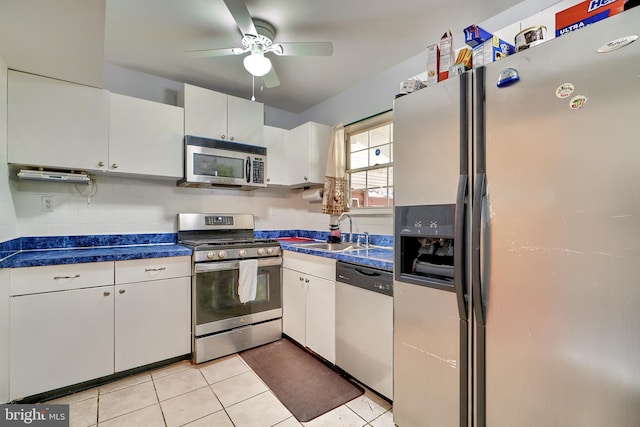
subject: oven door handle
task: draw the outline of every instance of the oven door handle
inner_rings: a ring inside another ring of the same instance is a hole
[[[235,261],[223,262],[210,262],[196,263],[194,269],[195,273],[200,273],[218,271],[228,270],[239,269],[239,261]],[[277,266],[282,265],[282,257],[270,257],[268,258],[262,258],[258,259],[258,268],[262,267]]]

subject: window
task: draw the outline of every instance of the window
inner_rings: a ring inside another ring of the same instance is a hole
[[[392,110],[352,124],[345,127],[345,134],[347,150],[347,176],[349,184],[350,196],[347,202],[351,210],[362,208],[387,208],[393,206],[393,121]]]

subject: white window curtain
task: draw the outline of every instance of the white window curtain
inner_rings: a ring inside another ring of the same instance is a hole
[[[347,190],[346,185],[346,155],[344,126],[341,123],[332,128],[331,140],[327,160],[323,197],[322,213],[333,215],[339,215],[345,211],[345,195]]]

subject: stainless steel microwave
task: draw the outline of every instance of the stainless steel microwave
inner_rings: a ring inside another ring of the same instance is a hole
[[[183,179],[178,182],[178,186],[191,187],[227,187],[243,189],[252,189],[266,186],[267,149],[264,147],[187,135],[185,139],[185,174]]]

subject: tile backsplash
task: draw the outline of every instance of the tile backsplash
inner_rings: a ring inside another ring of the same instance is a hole
[[[168,181],[113,177],[106,175],[98,175],[95,195],[88,197],[89,186],[21,180],[10,178],[11,195],[17,220],[17,236],[52,236],[141,233],[176,233],[176,213],[190,212],[254,213],[256,230],[281,230],[302,229],[328,231],[329,216],[320,212],[322,205],[301,200],[301,192],[285,189],[261,189],[250,191],[219,189],[194,189],[177,187],[175,182]],[[354,218],[354,232],[362,233],[366,231],[372,234],[392,234],[392,221],[390,215]],[[42,197],[52,198],[54,211],[43,211]]]

